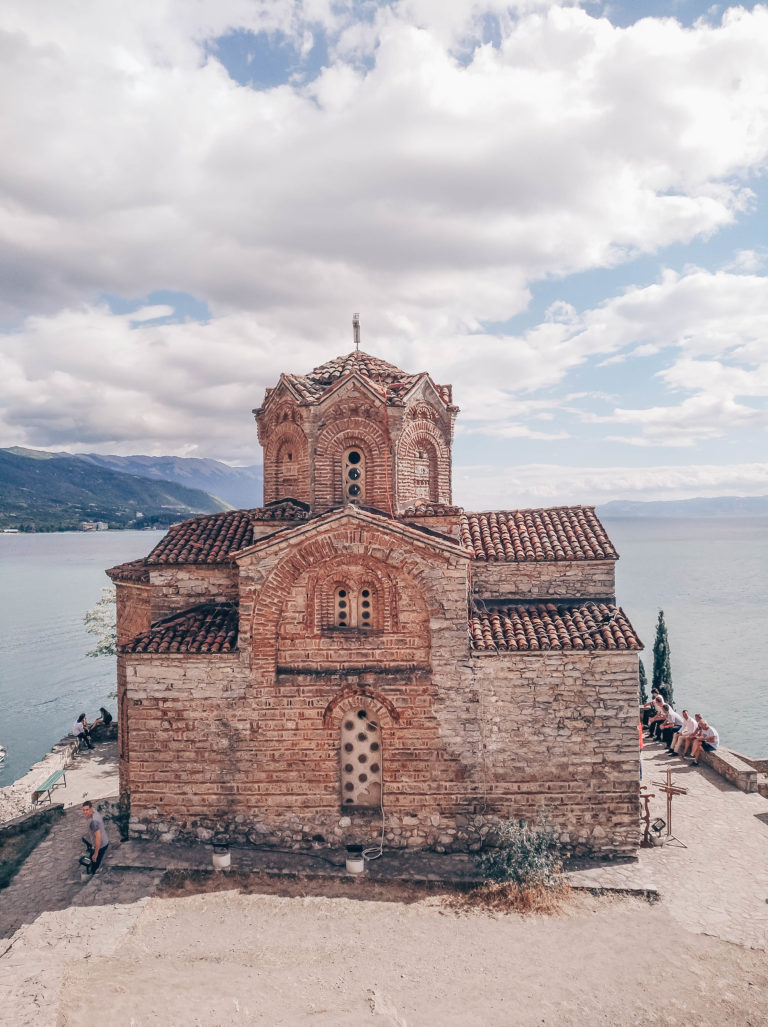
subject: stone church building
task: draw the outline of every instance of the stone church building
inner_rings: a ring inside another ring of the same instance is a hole
[[[359,350],[303,374],[283,374],[254,413],[264,454],[263,506],[197,517],[173,526],[147,557],[108,571],[117,588],[120,787],[130,806],[133,835],[204,838],[223,830],[236,840],[294,845],[375,842],[384,830],[384,847],[477,849],[499,818],[549,816],[567,851],[614,856],[632,853],[638,841],[638,638],[614,599],[616,552],[591,506],[469,513],[451,503],[451,454],[456,407],[450,385],[436,384],[428,373],[410,374]]]

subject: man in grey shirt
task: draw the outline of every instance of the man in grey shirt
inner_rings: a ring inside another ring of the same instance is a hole
[[[83,836],[83,842],[92,848],[91,857],[91,874],[95,874],[101,864],[109,844],[109,838],[101,814],[94,810],[90,801],[85,801],[82,805],[82,814],[89,821],[88,830],[88,836]]]

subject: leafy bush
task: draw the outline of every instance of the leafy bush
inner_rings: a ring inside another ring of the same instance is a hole
[[[477,864],[485,880],[497,882],[512,882],[520,891],[546,889],[559,889],[563,887],[562,863],[557,846],[557,834],[543,816],[534,824],[521,820],[512,819],[502,822],[497,829],[497,847],[480,853],[477,858]]]

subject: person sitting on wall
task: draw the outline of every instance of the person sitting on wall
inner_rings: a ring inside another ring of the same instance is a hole
[[[642,723],[644,727],[648,725],[649,718],[657,712],[657,708],[655,704],[657,697],[661,702],[663,700],[660,694],[657,690],[653,690],[651,699],[641,707],[642,719]]]
[[[669,753],[673,752],[671,743],[673,738],[681,729],[683,724],[683,717],[669,706],[666,721],[662,723],[660,733],[662,741],[667,747]]]
[[[679,738],[678,750],[678,754],[683,758],[690,755],[693,742],[698,736],[701,727],[701,723],[703,719],[701,713],[694,713],[694,726],[681,738]]]
[[[719,742],[719,735],[715,728],[711,726],[703,719],[700,726],[700,732],[693,742],[692,751],[692,761],[691,765],[698,765],[698,759],[702,748],[709,752],[713,752],[718,748]]]
[[[90,736],[90,726],[87,721],[85,713],[81,713],[78,717],[73,727],[73,733],[77,739],[78,747],[82,749],[83,741],[89,750],[94,748]]]
[[[98,735],[103,740],[108,740],[110,736],[110,728],[113,722],[113,718],[110,712],[102,706],[99,711],[100,715],[91,725],[91,730],[97,727],[104,728]]]
[[[685,744],[685,739],[692,735],[696,732],[698,725],[696,721],[689,715],[688,711],[684,709],[682,712],[682,718],[683,722],[679,731],[673,736],[671,744],[672,750],[676,754],[680,755],[682,751],[681,748]]]
[[[653,738],[656,733],[656,726],[666,719],[666,716],[663,707],[663,701],[660,695],[653,700],[653,708],[647,724],[649,736]]]
[[[659,739],[662,724],[666,721],[670,708],[668,704],[663,702],[657,702],[657,713],[649,719],[649,732],[651,737]]]

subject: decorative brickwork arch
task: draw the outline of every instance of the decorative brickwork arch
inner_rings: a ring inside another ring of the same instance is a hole
[[[398,628],[397,590],[390,574],[384,572],[379,561],[362,556],[351,559],[347,558],[341,566],[337,560],[318,569],[310,578],[307,591],[312,603],[312,620],[316,631],[322,631],[337,625],[335,601],[338,590],[343,589],[359,597],[364,590],[371,591],[372,629],[376,631],[392,631]]]
[[[373,706],[382,725],[391,729],[400,721],[400,715],[391,701],[376,691],[365,687],[348,687],[343,689],[328,703],[323,714],[323,727],[336,730],[345,714],[356,711],[361,702],[366,703]]]
[[[309,501],[310,495],[309,454],[308,442],[301,427],[292,421],[287,420],[277,426],[265,450],[264,461],[264,502],[268,503],[290,496],[305,502]]]
[[[364,492],[366,505],[389,511],[392,503],[391,463],[388,433],[383,426],[362,416],[351,416],[332,420],[320,433],[316,444],[315,467],[315,505],[318,510],[329,509],[344,502],[343,474],[345,453],[354,448],[359,449],[364,458],[365,472]]]
[[[320,651],[328,649],[328,643],[319,638],[306,638],[307,630],[316,631],[313,621],[308,619],[315,601],[306,586],[311,577],[316,581],[320,576],[359,563],[371,568],[378,564],[382,575],[394,581],[392,609],[398,611],[399,627],[393,624],[393,655],[375,657],[383,664],[428,666],[433,620],[444,615],[444,594],[434,570],[436,561],[442,565],[446,557],[437,551],[433,553],[373,524],[361,524],[360,519],[350,516],[336,521],[303,541],[293,540],[272,565],[249,599],[241,598],[241,612],[247,602],[250,608],[246,624],[241,624],[241,644],[249,650],[254,682],[272,678],[276,671],[281,640],[281,626],[287,625],[293,637],[304,642],[304,650],[316,645]],[[356,662],[352,654],[341,652],[344,636],[336,635],[334,647],[335,658],[326,660],[326,665],[348,666]],[[319,667],[318,661],[307,658],[310,665]],[[390,641],[385,635],[378,648]],[[406,620],[402,620],[402,609],[406,610]],[[367,657],[366,651],[360,650],[360,657]]]
[[[401,434],[398,446],[397,470],[398,474],[398,507],[402,509],[420,502],[451,504],[450,477],[450,448],[439,425],[433,420],[419,418],[408,423]]]

